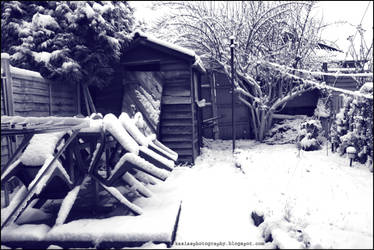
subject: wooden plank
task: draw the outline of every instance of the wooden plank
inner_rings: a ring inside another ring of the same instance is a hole
[[[5,155],[9,154],[8,143],[4,145],[1,145],[1,155]]]
[[[1,59],[1,65],[4,72],[5,77],[5,81],[1,84],[5,84],[4,92],[4,96],[6,101],[7,107],[6,106],[7,115],[14,115],[13,102],[14,104],[13,97],[13,89],[12,91],[13,81],[12,76],[10,72],[10,69],[9,58],[3,57]]]
[[[48,111],[37,111],[31,110],[29,111],[15,111],[15,115],[26,116],[48,116]]]
[[[191,97],[179,96],[163,96],[162,100],[162,104],[191,104]]]
[[[188,162],[186,163],[191,163],[193,162],[192,157],[193,156],[183,156],[185,155],[178,157],[178,159],[177,163],[184,163]]]
[[[166,142],[165,145],[166,146],[173,149],[192,149],[192,142],[187,142],[181,141],[183,142]]]
[[[49,92],[48,89],[39,89],[27,87],[22,88],[20,87],[14,87],[13,90],[13,94],[25,94],[32,95],[47,96],[47,97],[49,96]]]
[[[86,91],[87,96],[89,105],[91,110],[91,112],[96,113],[97,113],[96,110],[96,109],[94,104],[89,90],[87,84],[84,84],[84,91]]]
[[[77,114],[81,114],[81,98],[80,85],[78,84],[76,84],[77,98]]]
[[[177,88],[185,90],[190,90],[190,85],[189,87],[188,79],[186,78],[178,78],[174,80],[165,80],[164,85],[164,89],[167,88],[171,89],[169,88],[177,89]]]
[[[12,72],[12,77],[15,78],[22,80],[27,80],[31,82],[45,83],[48,84],[49,80],[46,79],[40,76],[40,77],[29,76],[29,75],[16,72]]]
[[[198,151],[199,147],[198,138],[196,138],[195,142],[193,144],[193,149],[192,147],[193,152],[192,152],[195,159],[198,155],[199,153],[199,149]]]
[[[30,103],[49,104],[49,98],[48,96],[44,96],[28,95],[20,95],[16,94],[18,95],[14,95],[14,103]]]
[[[70,106],[69,108],[57,106],[52,106],[53,114],[66,113],[67,113],[75,115],[76,109],[74,107]]]
[[[192,119],[192,115],[191,112],[174,112],[166,111],[162,111],[161,115],[161,119],[188,119],[188,118]]]
[[[177,119],[179,120],[173,119],[175,120],[164,120],[163,119],[162,124],[163,128],[165,126],[191,126],[192,124],[192,119]]]
[[[165,143],[170,142],[191,142],[192,144],[192,136],[190,135],[182,135],[184,134],[176,135],[172,135],[168,134],[170,135],[163,135],[161,139],[161,142]]]
[[[182,70],[180,71],[187,70],[188,70],[188,64],[181,61],[182,62],[171,64],[161,64],[160,69],[162,71],[177,71]]]
[[[190,97],[190,91],[188,90],[178,90],[170,88],[165,88],[163,91],[163,95],[166,96],[179,96]]]
[[[1,155],[1,167],[5,166],[7,162],[9,159],[10,155]]]
[[[193,152],[192,148],[190,149],[178,149],[174,150],[179,154],[177,155],[184,156],[193,156]]]
[[[30,107],[29,105],[25,105],[19,104],[21,105],[15,105],[15,112],[35,112],[33,111],[44,112],[42,113],[46,115],[44,116],[48,116],[49,112],[49,107],[47,105],[43,106],[36,106],[34,105]]]
[[[84,90],[86,89],[84,88],[82,83],[80,84],[81,86],[82,92],[84,97],[84,101],[87,114],[87,115],[91,115],[91,111],[89,105],[87,94],[88,93]]]
[[[69,99],[73,99],[71,98],[75,99],[75,92],[71,91],[60,90],[52,89],[52,97],[54,98]]]
[[[191,95],[192,102],[191,104],[192,120],[193,123],[191,133],[192,131],[192,138],[193,142],[196,138],[196,136],[195,129],[196,131],[196,126],[194,126],[196,118],[196,106],[195,102],[197,98],[198,100],[198,96],[196,96],[196,92],[194,79],[192,67],[191,65],[189,69],[190,75],[190,84],[192,96]],[[193,148],[192,152],[192,156],[193,160],[198,156],[194,153],[195,151]],[[193,147],[195,146],[194,144]]]
[[[170,60],[165,60],[165,59],[161,61],[161,64],[166,65],[171,64],[175,64],[184,63],[184,61],[178,60],[172,60],[168,59]]]
[[[27,79],[14,78],[14,86],[20,88],[24,88],[26,87],[34,89],[47,90],[49,85],[49,83],[47,82],[39,82],[35,81],[35,82],[31,80]]]
[[[161,107],[162,112],[171,113],[185,112],[191,114],[191,118],[192,116],[191,110],[190,106],[192,105],[188,104],[177,104],[173,105],[163,104]]]
[[[176,70],[174,71],[164,71],[164,76],[166,80],[166,81],[170,80],[183,79],[181,78],[187,79],[189,78],[189,74],[190,74],[189,70]]]
[[[164,135],[168,134],[169,135],[174,134],[175,135],[182,134],[192,134],[192,126],[171,126],[173,127],[162,126],[161,130],[161,134]]]

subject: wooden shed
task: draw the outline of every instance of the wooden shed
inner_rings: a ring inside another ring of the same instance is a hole
[[[179,154],[179,163],[194,163],[195,158],[200,154],[201,136],[201,113],[196,102],[201,99],[201,91],[200,87],[201,77],[205,70],[198,56],[192,51],[137,32],[134,36],[132,42],[121,58],[121,76],[104,89],[90,89],[97,112],[104,113],[113,113],[118,116],[121,112],[126,112],[131,116],[138,112],[142,113],[145,122],[148,128],[148,133],[155,133],[160,141],[175,151]]]

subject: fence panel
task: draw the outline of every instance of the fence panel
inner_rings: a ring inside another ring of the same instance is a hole
[[[33,116],[39,117],[42,116],[75,116],[78,112],[78,99],[76,86],[69,83],[53,82],[43,78],[38,72],[22,69],[9,65],[9,56],[2,54],[1,59],[1,115],[16,115],[28,117]],[[16,146],[18,146],[22,139],[21,137],[17,137],[16,142],[12,142],[9,138],[1,137],[1,170],[3,168]]]

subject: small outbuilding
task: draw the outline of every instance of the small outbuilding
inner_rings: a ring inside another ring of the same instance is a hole
[[[111,113],[118,115],[122,112],[127,112],[131,117],[138,112],[142,114],[148,133],[155,133],[160,141],[179,154],[179,162],[193,163],[195,158],[200,154],[200,146],[202,142],[201,129],[201,112],[196,104],[201,98],[201,77],[205,70],[198,56],[191,50],[136,32],[128,49],[124,51],[121,60],[120,77],[103,90],[92,88],[90,89],[97,112],[105,113]]]

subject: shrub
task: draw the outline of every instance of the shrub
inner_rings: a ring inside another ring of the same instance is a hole
[[[352,146],[358,151],[355,160],[361,163],[365,163],[372,154],[373,152],[373,100],[361,97],[343,96],[344,105],[336,116],[336,118],[331,129],[331,134],[332,142],[340,154],[344,156],[347,147]],[[366,94],[373,94],[372,89],[373,83],[366,83],[361,87],[360,92]]]
[[[300,127],[298,132],[297,143],[300,148],[306,151],[310,151],[317,150],[321,149],[322,139],[320,135],[322,131],[322,127],[320,121],[318,120],[313,120],[313,119],[304,122],[300,124]]]

